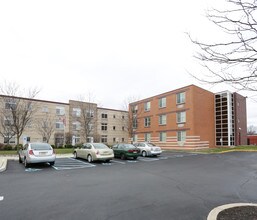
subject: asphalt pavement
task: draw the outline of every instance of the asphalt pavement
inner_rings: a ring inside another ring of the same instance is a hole
[[[76,160],[72,158],[57,158],[56,167],[45,165],[34,166],[28,170],[16,161],[10,160],[6,170],[0,174],[0,219],[17,219],[21,218],[32,219],[88,219],[113,220],[142,219],[201,220],[205,220],[212,209],[218,206],[231,203],[256,203],[257,173],[257,153],[240,153],[236,152],[223,154],[202,155],[181,153],[165,153],[160,158],[143,158],[139,157],[137,161],[116,159],[108,163],[95,162],[89,167],[86,160]]]

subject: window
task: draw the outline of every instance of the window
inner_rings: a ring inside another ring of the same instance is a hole
[[[9,126],[13,125],[14,121],[13,122],[12,116],[6,116],[4,119],[4,124],[5,126]]]
[[[166,125],[166,115],[160,115],[159,118],[159,125]]]
[[[94,129],[94,125],[91,123],[90,122],[87,126],[88,131],[92,131]]]
[[[62,129],[63,130],[64,129],[64,125],[62,121],[57,121],[56,124],[56,129]]]
[[[101,126],[101,130],[103,131],[107,131],[107,123],[102,123]]]
[[[137,142],[138,140],[138,135],[133,135],[133,142]]]
[[[125,117],[126,116],[122,115],[122,119],[125,119]]]
[[[87,110],[86,113],[87,118],[93,118],[94,116],[94,111],[92,110]]]
[[[122,131],[125,131],[125,127],[123,125],[122,127]]]
[[[177,134],[177,141],[185,141],[186,139],[186,131],[178,131]]]
[[[178,112],[177,115],[177,123],[185,123],[186,121],[186,112],[184,111],[182,112]]]
[[[72,113],[72,115],[76,117],[80,117],[81,113],[81,109],[79,108],[73,108]]]
[[[149,117],[145,117],[144,120],[144,126],[146,127],[150,127],[151,123],[151,118]]]
[[[150,142],[151,140],[151,134],[149,133],[145,133],[144,137],[145,141]]]
[[[125,138],[122,138],[122,142],[125,142]]]
[[[151,104],[150,101],[145,103],[144,104],[144,110],[146,111],[150,111]]]
[[[116,142],[116,138],[114,136],[113,141],[114,144]]]
[[[177,96],[177,104],[180,104],[185,103],[185,92],[181,92],[183,93],[178,93]]]
[[[80,122],[73,122],[72,124],[73,130],[80,130],[81,126]]]
[[[49,111],[47,106],[45,106],[42,108],[42,112],[48,113],[47,112]]]
[[[13,100],[9,99],[11,100],[6,100],[5,105],[5,109],[15,109],[16,108],[16,104],[15,100]]]
[[[101,138],[101,142],[103,143],[107,143],[107,135],[102,135]]]
[[[137,114],[138,108],[138,106],[137,105],[130,107],[132,108],[132,112],[133,114]]]
[[[56,115],[65,115],[65,111],[64,107],[56,107]]]
[[[133,128],[137,128],[138,127],[138,123],[137,118],[133,118],[132,128],[133,126]]]
[[[113,126],[113,130],[116,130],[116,126]]]
[[[101,117],[102,115],[102,118],[108,119],[106,118],[108,117],[106,113],[102,113]]]
[[[166,142],[166,132],[160,132],[159,137],[160,141],[165,142]]]
[[[116,117],[114,114],[113,116],[114,120]]]
[[[5,136],[4,139],[4,143],[6,144],[14,144],[15,142],[15,137],[9,137],[9,138]],[[10,143],[8,143],[8,142],[9,142]]]
[[[163,108],[166,107],[166,97],[162,98],[160,98],[159,101],[159,108]]]

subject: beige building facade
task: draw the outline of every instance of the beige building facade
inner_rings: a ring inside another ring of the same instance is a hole
[[[34,142],[47,142],[58,147],[65,145],[63,144],[75,145],[90,141],[101,142],[111,145],[118,142],[128,142],[128,136],[124,125],[129,112],[111,109],[98,108],[97,104],[71,100],[67,103],[55,102],[43,100],[20,98],[22,97],[13,97],[0,95],[0,116],[1,120],[0,129],[0,143],[13,145],[17,144],[17,136],[12,133],[9,128],[14,122],[13,120],[12,109],[18,108],[22,108],[22,106],[30,106],[28,111],[31,115],[19,140],[20,145],[27,141]],[[21,112],[27,111],[27,107],[21,109]]]

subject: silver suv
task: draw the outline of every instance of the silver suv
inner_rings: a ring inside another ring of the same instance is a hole
[[[146,142],[137,142],[139,143],[134,143],[134,147],[135,146],[140,149],[141,154],[143,157],[150,156],[156,156],[161,154],[162,152],[161,148],[160,147],[153,144],[154,143]]]
[[[55,153],[53,149],[50,144],[46,143],[27,143],[29,144],[25,144],[19,151],[19,162],[21,163],[23,162],[25,166],[26,167],[27,167],[31,164],[36,163],[50,163],[50,165],[54,165],[56,157]]]

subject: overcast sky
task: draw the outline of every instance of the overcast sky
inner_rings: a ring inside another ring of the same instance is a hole
[[[224,5],[224,0],[205,0],[183,1],[159,0],[80,0],[64,1],[47,0],[15,1],[0,1],[0,80],[13,81],[25,88],[36,87],[42,89],[37,98],[51,101],[66,102],[70,99],[78,99],[79,95],[93,94],[95,102],[99,103],[101,107],[121,109],[125,100],[129,97],[136,97],[145,98],[192,84],[197,85],[213,92],[227,90],[234,91],[227,86],[220,86],[202,85],[191,77],[188,73],[201,74],[200,64],[193,57],[195,49],[184,32],[189,32],[198,39],[214,39],[218,36],[215,28],[205,17],[205,10],[213,6]],[[248,96],[248,125],[257,125],[257,103],[253,100],[252,95],[242,91],[242,95]]]

